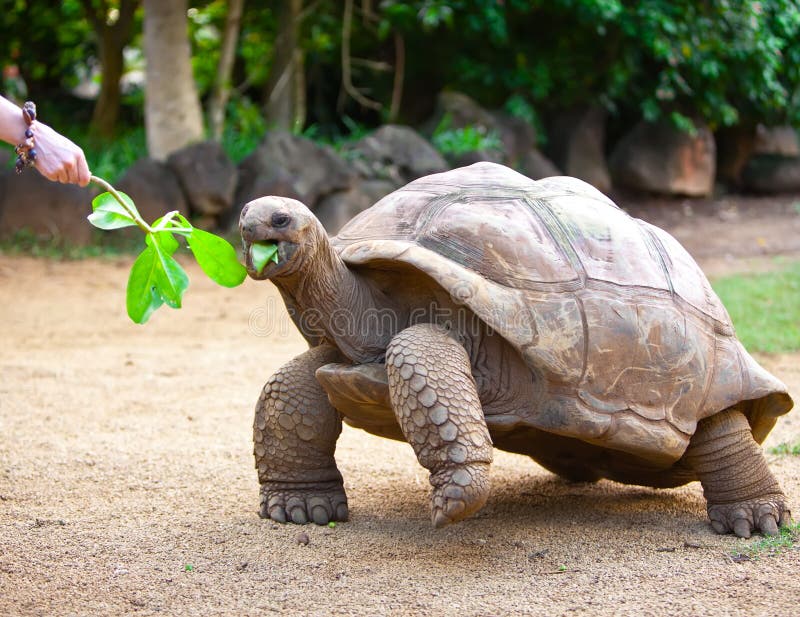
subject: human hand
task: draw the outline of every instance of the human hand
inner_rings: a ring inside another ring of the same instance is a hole
[[[91,174],[84,153],[80,147],[47,125],[37,121],[34,128],[35,149],[36,149],[35,167],[42,175],[50,180],[66,183],[73,183],[83,187],[89,183]]]

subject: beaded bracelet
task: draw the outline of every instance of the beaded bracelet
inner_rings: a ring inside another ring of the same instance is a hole
[[[22,112],[26,124],[25,137],[25,141],[17,145],[15,149],[17,156],[15,167],[16,173],[21,174],[26,167],[34,165],[37,154],[35,147],[34,138],[33,124],[36,119],[36,107],[33,102],[29,101],[23,105]]]

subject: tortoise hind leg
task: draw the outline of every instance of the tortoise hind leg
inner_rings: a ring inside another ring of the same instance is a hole
[[[739,410],[732,408],[700,421],[683,458],[684,462],[694,470],[701,482],[707,502],[708,515],[716,533],[727,533],[733,531],[737,536],[748,538],[752,531],[758,530],[767,535],[777,535],[779,525],[789,524],[791,517],[786,498],[777,481],[769,470],[761,448],[753,438],[748,421]]]
[[[468,356],[464,348],[439,327],[427,324],[420,324],[405,329],[393,338],[387,350],[386,364],[391,404],[404,435],[414,450],[420,463],[430,471],[430,481],[433,487],[431,516],[434,526],[440,527],[463,519],[480,509],[486,502],[489,492],[489,467],[492,460],[492,442],[487,428]]]

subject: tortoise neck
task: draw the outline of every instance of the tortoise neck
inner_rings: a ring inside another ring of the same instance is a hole
[[[274,281],[281,291],[290,296],[295,305],[293,318],[305,336],[311,340],[326,340],[338,347],[345,356],[355,363],[381,362],[389,341],[398,329],[393,324],[399,321],[399,315],[393,302],[368,279],[350,269],[325,236],[317,252],[302,273],[287,281]]]

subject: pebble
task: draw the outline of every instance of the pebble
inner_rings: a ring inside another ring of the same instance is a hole
[[[296,543],[305,546],[309,544],[310,540],[309,535],[305,531],[301,531],[296,534],[294,538]]]

